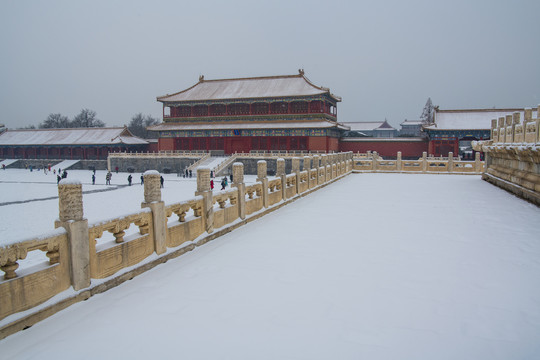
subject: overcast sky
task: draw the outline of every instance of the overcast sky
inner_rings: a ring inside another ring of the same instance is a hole
[[[338,121],[381,121],[386,118],[396,128],[404,119],[417,120],[428,97],[442,109],[509,107],[536,107],[540,102],[540,0],[366,1],[317,0],[301,1],[286,0],[122,1],[19,1],[1,0],[0,5],[0,122],[11,128],[38,125],[51,113],[60,113],[71,118],[83,108],[93,109],[107,126],[120,126],[128,123],[133,115],[139,112],[161,118],[162,108],[155,97],[189,88],[196,83],[201,74],[207,79],[297,74],[302,67],[307,77],[316,85],[328,87],[344,99],[338,106]]]

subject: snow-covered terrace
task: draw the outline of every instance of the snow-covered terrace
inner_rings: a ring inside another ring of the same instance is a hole
[[[478,176],[385,174],[352,175],[152,270],[107,292],[75,305],[25,330],[0,341],[0,355],[6,359],[39,359],[50,356],[60,359],[128,358],[249,359],[534,359],[540,358],[540,221],[540,209],[481,180]],[[141,189],[140,185],[92,195],[93,201],[85,201],[85,216],[117,205],[129,192],[140,205]],[[29,226],[34,226],[33,202],[19,209],[21,216],[27,216]],[[165,184],[165,190],[181,185],[194,187],[194,182],[186,180],[175,183],[171,177]],[[0,214],[5,215],[10,206],[0,207]],[[49,212],[58,212],[51,201]]]

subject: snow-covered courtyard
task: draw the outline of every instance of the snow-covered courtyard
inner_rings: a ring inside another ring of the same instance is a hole
[[[540,359],[540,209],[481,180],[479,176],[388,174],[352,174],[322,189],[104,293],[74,305],[29,328],[0,341],[1,359],[185,358],[190,359]],[[52,229],[58,214],[58,199],[52,199],[0,206],[0,242],[27,238]],[[84,194],[83,199],[89,223],[139,209],[144,194],[136,175],[134,186]],[[23,170],[0,171],[1,204],[56,196],[55,177]],[[197,181],[166,174],[163,198],[167,204],[193,197]],[[97,185],[91,185],[90,171],[73,171],[68,175],[82,180],[84,191],[104,189],[105,173],[99,173]],[[127,174],[113,175],[113,184],[125,186]],[[15,231],[14,222],[21,217],[25,228]]]

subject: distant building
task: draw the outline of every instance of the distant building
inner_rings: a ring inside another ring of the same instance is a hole
[[[343,122],[342,124],[350,128],[350,130],[344,132],[343,137],[352,137],[350,132],[357,132],[363,134],[368,137],[383,138],[392,138],[396,136],[397,129],[393,128],[385,119],[385,121],[373,122]]]
[[[156,99],[163,104],[163,123],[147,128],[159,134],[159,150],[216,150],[231,154],[237,152],[264,151],[338,151],[341,131],[349,129],[337,122],[337,104],[342,99],[331,93],[329,89],[314,85],[304,75],[303,70],[299,70],[299,75],[294,75],[208,80],[201,76],[198,83],[186,89],[171,95],[160,96]]]
[[[422,121],[420,120],[407,120],[407,119],[400,124],[401,128],[399,132],[399,136],[410,137],[420,137],[422,134]]]
[[[448,110],[441,110],[436,106],[432,124],[423,124],[423,131],[427,134],[429,142],[428,153],[437,156],[448,156],[448,152],[452,152],[455,156],[459,154],[464,159],[474,159],[474,152],[471,146],[471,141],[476,140],[485,140],[490,139],[491,125],[491,120],[511,114],[515,112],[520,112],[522,120],[524,117],[524,108],[490,109]]]
[[[82,159],[103,160],[107,158],[109,152],[130,151],[147,151],[149,143],[145,140],[132,135],[127,128],[79,128],[57,129],[43,129],[7,130],[0,134],[0,158],[21,159]]]

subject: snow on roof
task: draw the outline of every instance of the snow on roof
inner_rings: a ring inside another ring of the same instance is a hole
[[[408,120],[406,119],[400,124],[401,126],[405,125],[405,126],[409,125],[409,126],[413,125],[418,126],[422,124],[422,121],[420,120]]]
[[[147,144],[148,142],[131,134],[127,128],[70,128],[66,129],[43,129],[21,130],[8,130],[0,135],[0,145],[99,145],[126,144],[134,145],[141,144]]]
[[[521,121],[524,119],[524,108],[519,108],[517,109],[481,109],[459,110],[436,110],[434,117],[434,124],[424,127],[428,129],[447,130],[491,130],[491,120],[513,114],[515,112],[519,112]],[[533,118],[535,118],[534,112],[533,110]]]
[[[213,80],[206,80],[201,76],[200,81],[193,86],[187,89],[171,95],[159,96],[157,100],[164,103],[188,101],[209,100],[241,99],[250,98],[262,98],[292,96],[305,96],[327,94],[337,101],[341,101],[341,98],[330,93],[328,88],[320,87],[313,84],[303,75],[303,70],[297,75],[244,78]]]
[[[348,128],[338,123],[327,121],[315,121],[283,122],[271,121],[273,122],[259,123],[247,123],[243,122],[239,123],[235,122],[211,123],[195,124],[197,123],[162,123],[148,128],[148,130],[155,131],[184,130],[224,130],[257,129],[294,129],[317,128],[328,128],[337,127],[341,129],[348,130]]]
[[[384,130],[395,130],[392,126],[388,124],[386,120],[385,121],[371,122],[343,122],[343,124],[350,127],[352,132],[353,131],[361,131]]]

